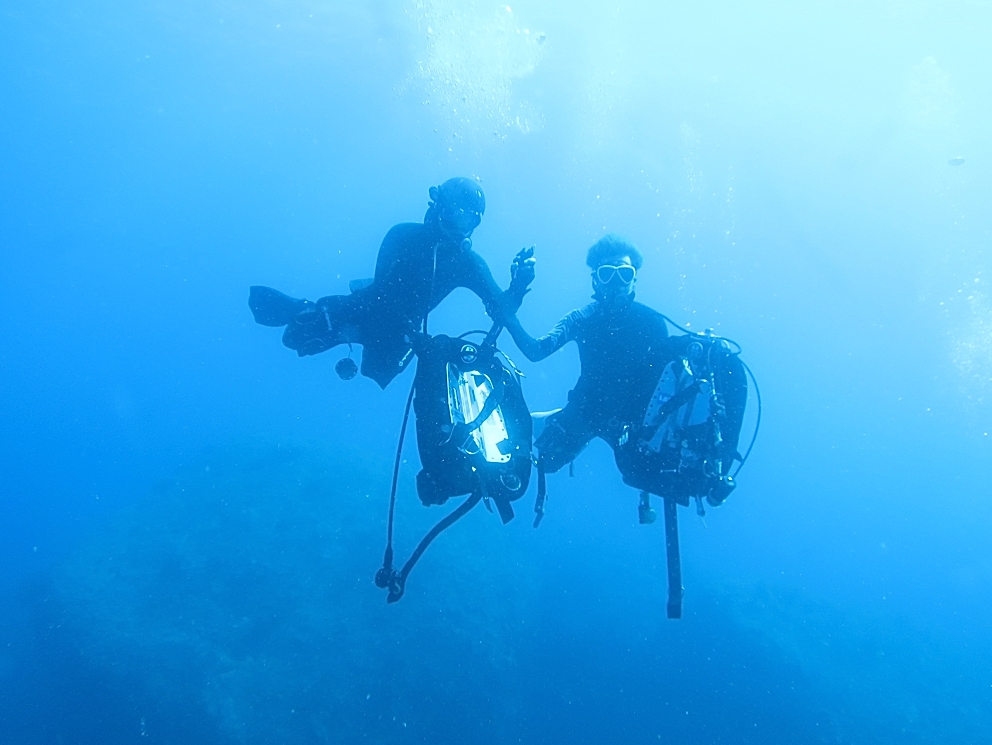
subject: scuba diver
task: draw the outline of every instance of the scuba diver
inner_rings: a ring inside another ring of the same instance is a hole
[[[352,281],[349,295],[332,295],[313,301],[293,298],[266,286],[250,287],[249,306],[258,324],[276,327],[286,326],[282,342],[301,356],[317,354],[340,344],[359,344],[363,346],[361,372],[384,388],[404,369],[425,337],[427,314],[455,289],[462,286],[474,292],[484,303],[488,314],[500,324],[506,312],[515,312],[534,277],[534,260],[522,251],[515,262],[509,290],[501,291],[483,258],[473,250],[471,236],[480,223],[485,210],[485,196],[478,182],[468,178],[453,178],[429,189],[430,201],[423,223],[402,223],[391,228],[380,245],[373,279]],[[350,358],[341,359],[335,369],[343,379],[352,379],[358,370]]]
[[[676,505],[687,506],[695,498],[699,516],[706,514],[702,502],[719,507],[736,487],[735,477],[750,454],[760,421],[760,392],[754,436],[744,456],[736,452],[747,399],[747,367],[739,357],[741,350],[737,344],[708,330],[700,334],[681,327],[660,313],[634,301],[634,288],[643,257],[635,247],[617,235],[606,235],[589,249],[586,263],[592,271],[594,302],[565,316],[548,334],[536,339],[527,334],[514,314],[506,319],[506,327],[525,356],[532,361],[544,359],[572,340],[579,345],[581,375],[564,408],[544,416],[544,430],[536,441],[538,480],[534,527],[538,526],[544,514],[546,494],[545,474],[572,462],[595,436],[610,444],[624,483],[640,491],[639,522],[650,525],[657,518],[650,502],[652,494],[663,498],[669,593],[667,610],[668,618],[681,618],[683,594]],[[667,323],[679,328],[684,335],[669,337]],[[740,464],[731,474],[734,461]]]
[[[636,278],[643,261],[641,253],[635,246],[617,235],[607,234],[588,250],[586,262],[592,272],[593,302],[568,314],[546,335],[535,339],[525,331],[516,316],[507,314],[506,327],[522,353],[532,362],[543,360],[573,340],[579,347],[581,372],[564,408],[547,416],[543,432],[535,444],[539,454],[539,475],[556,472],[574,460],[593,438],[600,437],[615,448],[625,426],[642,418],[656,384],[671,356],[666,342],[668,335],[665,319],[661,314],[634,300]]]

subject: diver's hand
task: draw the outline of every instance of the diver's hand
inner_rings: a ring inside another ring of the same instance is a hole
[[[534,281],[536,273],[535,247],[520,249],[511,265],[511,277],[510,288],[513,293],[521,298],[528,292],[529,285]]]

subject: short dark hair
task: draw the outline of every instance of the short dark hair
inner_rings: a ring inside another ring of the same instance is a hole
[[[625,239],[618,235],[610,233],[604,236],[588,249],[586,263],[591,269],[595,269],[605,264],[616,261],[624,257],[629,257],[631,262],[635,269],[640,270],[643,262],[642,254],[635,246]]]

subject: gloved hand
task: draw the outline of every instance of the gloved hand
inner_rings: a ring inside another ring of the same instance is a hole
[[[529,291],[529,286],[535,278],[536,271],[535,266],[537,261],[534,257],[535,247],[531,247],[519,250],[510,266],[511,276],[510,291],[520,299]]]

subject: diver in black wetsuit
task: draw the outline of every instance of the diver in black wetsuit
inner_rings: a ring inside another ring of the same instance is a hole
[[[526,257],[516,262],[510,288],[505,292],[497,285],[484,259],[472,249],[471,234],[480,223],[485,207],[485,196],[478,182],[467,178],[453,178],[430,190],[431,201],[423,223],[405,223],[394,226],[385,237],[378,252],[374,279],[351,282],[351,294],[328,296],[314,302],[292,298],[268,287],[252,286],[248,303],[258,324],[286,327],[282,342],[301,356],[316,354],[344,343],[363,344],[362,374],[376,381],[383,389],[405,366],[424,329],[426,315],[457,287],[467,287],[482,299],[491,318],[501,322],[505,312],[514,313],[534,276],[533,261]]]
[[[593,303],[567,314],[548,334],[536,339],[528,334],[514,315],[506,317],[506,327],[523,354],[531,361],[541,361],[571,341],[578,343],[581,368],[580,376],[564,408],[548,417],[543,432],[535,444],[540,456],[540,465],[545,472],[553,473],[572,461],[594,437],[602,438],[615,448],[625,425],[640,421],[660,376],[671,357],[665,320],[659,313],[633,300],[636,275],[642,264],[642,256],[636,247],[616,235],[606,235],[589,249],[586,262],[592,271]]]

